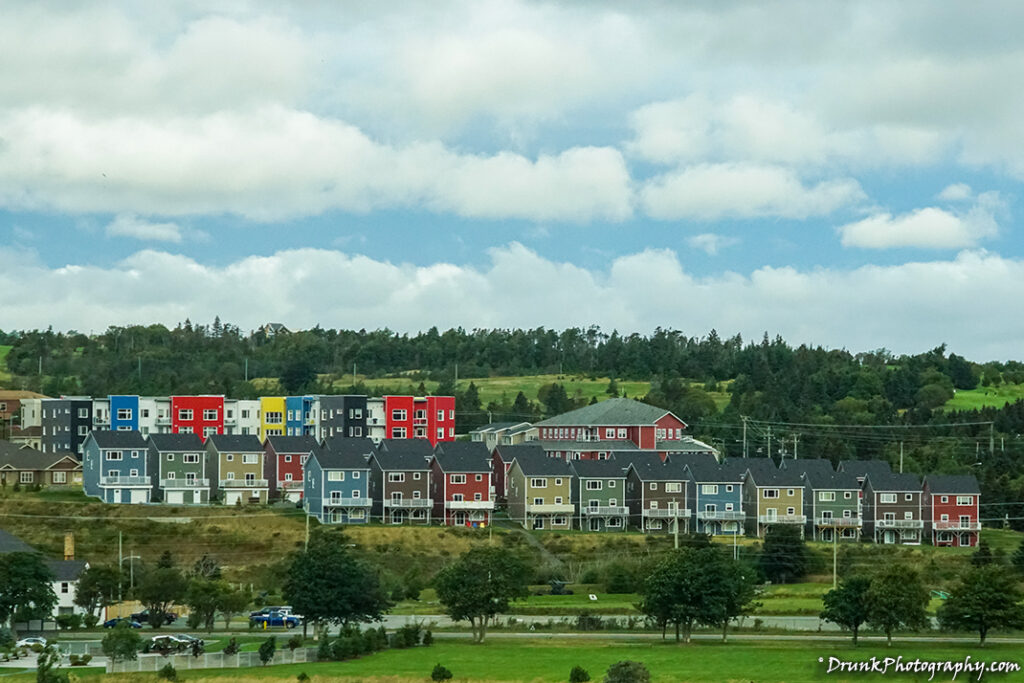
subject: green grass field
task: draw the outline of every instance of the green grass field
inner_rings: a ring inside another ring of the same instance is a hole
[[[6,363],[6,358],[13,347],[9,345],[0,345],[0,387],[2,387],[4,382],[10,381],[11,377],[10,373],[8,371]]]
[[[1005,403],[1012,403],[1019,399],[1024,398],[1024,384],[1004,384],[997,387],[981,387],[971,390],[958,390],[953,398],[945,403],[943,407],[947,410],[968,410],[990,407],[1002,408]]]
[[[891,650],[876,642],[854,648],[847,642],[735,642],[727,644],[705,641],[679,645],[673,642],[575,641],[557,635],[547,639],[502,640],[492,639],[483,645],[446,641],[427,647],[387,651],[345,662],[329,662],[242,669],[216,669],[178,673],[190,682],[215,681],[294,681],[301,671],[318,681],[362,681],[366,683],[400,683],[428,680],[431,670],[438,662],[453,671],[455,681],[522,681],[553,683],[566,681],[571,667],[580,665],[598,682],[611,664],[621,660],[640,661],[648,667],[655,683],[745,681],[799,683],[822,680],[843,681],[881,680],[880,676],[825,674],[830,655],[848,661],[901,656],[906,660],[961,661],[969,655],[975,661],[1020,661],[1020,645],[989,644],[984,650],[961,644],[896,643]],[[156,674],[104,676],[107,681],[153,681]],[[903,675],[890,672],[885,680],[928,681],[928,674]],[[1020,680],[1018,674],[985,680]],[[950,681],[951,674],[935,675],[934,681]],[[35,679],[19,674],[10,680],[27,681]],[[977,680],[963,673],[957,680]]]

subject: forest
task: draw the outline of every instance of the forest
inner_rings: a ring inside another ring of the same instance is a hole
[[[1024,469],[1019,464],[1024,453],[1024,399],[973,410],[948,410],[943,407],[956,391],[1024,384],[1024,362],[975,363],[942,346],[914,355],[895,355],[883,349],[860,353],[805,345],[794,346],[779,337],[747,341],[737,335],[723,339],[715,330],[698,337],[661,327],[649,335],[608,333],[599,328],[430,330],[412,335],[380,330],[313,329],[269,336],[262,332],[247,333],[216,318],[210,325],[186,321],[170,329],[162,325],[112,327],[97,335],[48,330],[0,331],[0,347],[7,346],[8,387],[34,390],[49,395],[216,393],[248,399],[270,393],[377,393],[373,378],[407,377],[409,392],[425,393],[429,381],[435,393],[456,395],[458,427],[463,432],[490,420],[533,420],[567,411],[587,402],[571,392],[570,377],[610,378],[607,395],[619,395],[617,380],[651,381],[650,393],[634,397],[673,411],[690,425],[691,434],[710,441],[728,455],[770,455],[774,457],[884,458],[907,471],[945,473],[975,472],[984,485],[989,520],[1000,518],[1024,529]],[[524,392],[482,406],[473,378],[551,374],[560,378],[527,396]],[[720,410],[710,395],[726,391],[729,400]]]

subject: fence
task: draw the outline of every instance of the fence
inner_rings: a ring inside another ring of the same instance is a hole
[[[198,658],[187,654],[163,656],[158,654],[140,654],[136,660],[115,663],[107,662],[106,673],[157,672],[169,663],[179,670],[217,668],[232,668],[262,666],[258,652],[240,652],[229,656],[221,652],[201,654]],[[313,648],[298,648],[291,652],[286,648],[277,650],[270,664],[291,664],[315,662],[317,649]]]

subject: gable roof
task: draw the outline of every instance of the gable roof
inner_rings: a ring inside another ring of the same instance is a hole
[[[313,436],[309,435],[273,435],[267,437],[266,441],[273,449],[276,453],[301,454],[310,453],[317,448],[319,444]]]
[[[150,434],[148,438],[149,442],[158,452],[175,451],[198,451],[203,449],[203,443],[200,437],[194,433],[162,434]]]
[[[917,475],[906,473],[890,473],[888,474],[868,474],[867,479],[873,491],[878,492],[882,491],[921,492],[921,482]]]
[[[658,463],[648,460],[640,460],[629,465],[629,468],[633,470],[641,481],[689,481],[689,475],[686,469],[682,466],[670,460],[663,463]]]
[[[539,442],[533,441],[524,444],[506,445],[497,445],[494,450],[494,454],[506,463],[510,463],[517,453],[529,451],[533,451],[541,453],[545,453]]]
[[[783,459],[780,465],[780,469],[794,472],[798,475],[812,472],[821,475],[833,474],[835,471],[830,461],[820,458],[799,458],[797,459]]]
[[[853,473],[839,471],[839,472],[828,470],[822,467],[806,469],[802,472],[805,482],[813,489],[824,489],[857,490],[861,487]]]
[[[535,451],[519,451],[514,458],[514,462],[519,464],[519,468],[525,476],[572,476],[572,471],[567,463],[559,458],[551,457]]]
[[[379,442],[377,449],[381,451],[387,451],[393,453],[400,453],[417,455],[426,461],[434,452],[434,448],[426,438],[414,438],[412,439],[384,439]]]
[[[80,560],[50,560],[47,563],[54,575],[55,581],[69,582],[78,580],[80,576],[87,566],[87,562]]]
[[[858,478],[873,476],[877,477],[892,473],[891,467],[887,461],[877,460],[842,460],[839,465],[839,470],[852,474]]]
[[[0,529],[0,554],[18,552],[27,552],[32,553],[39,552],[34,548],[16,536],[5,530]]]
[[[467,457],[472,457],[479,458],[485,461],[490,461],[491,454],[486,445],[481,442],[454,441],[452,442],[439,442],[433,451],[444,453],[448,455],[455,454],[461,454]]]
[[[625,471],[630,464],[647,462],[659,464],[663,461],[658,451],[644,450],[635,450],[633,451],[615,451],[610,454],[610,459],[618,463]]]
[[[263,448],[258,438],[254,435],[236,435],[216,434],[208,437],[207,442],[212,444],[216,450],[223,452],[262,452]]]
[[[925,478],[925,483],[931,493],[956,494],[971,494],[980,495],[980,488],[977,480],[974,475],[927,475]]]
[[[7,441],[0,441],[0,468],[8,467],[18,470],[45,470],[65,459],[70,459],[80,466],[80,462],[69,453],[45,453],[32,448],[19,446]]]
[[[375,461],[383,471],[423,471],[429,469],[429,460],[413,450],[397,450],[375,449],[370,457]]]
[[[760,487],[768,486],[791,487],[798,487],[803,486],[798,473],[787,470],[780,470],[770,458],[764,457],[746,458],[743,470],[749,472],[754,485]]]
[[[547,451],[607,452],[632,451],[637,451],[641,449],[633,442],[625,440],[580,441],[568,439],[561,440],[547,439],[540,439],[536,441]]]
[[[491,462],[489,458],[482,458],[475,452],[458,450],[451,452],[438,450],[433,455],[432,462],[436,462],[442,472],[451,473],[491,473]]]
[[[487,433],[506,430],[524,423],[516,422],[500,422],[498,423],[492,423],[480,426],[469,433]]]
[[[740,482],[740,477],[738,473],[733,475],[722,468],[714,455],[706,454],[690,454],[688,455],[670,455],[669,460],[678,466],[686,468],[690,473],[692,479],[697,482],[723,482],[727,481]]]
[[[631,399],[621,398],[610,398],[539,422],[536,426],[541,427],[564,426],[621,426],[650,425],[670,413],[670,411]]]
[[[375,449],[371,440],[367,438],[345,437],[335,437],[326,441],[312,453],[312,457],[316,459],[322,469],[369,469],[368,457],[373,454]]]
[[[94,440],[98,447],[102,449],[143,449],[147,448],[147,443],[138,430],[124,431],[98,430],[93,430],[89,434]]]
[[[577,476],[581,478],[624,478],[626,473],[621,463],[609,459],[603,460],[585,460],[580,459],[569,462],[570,467]]]

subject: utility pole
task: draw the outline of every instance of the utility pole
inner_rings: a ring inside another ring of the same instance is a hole
[[[677,551],[679,547],[679,516],[678,518],[679,511],[677,505],[677,503],[674,499],[672,505],[673,510],[674,522],[674,547]]]
[[[118,572],[119,580],[119,592],[118,596],[119,602],[123,599],[123,595],[121,574],[123,563],[123,532],[119,530],[119,540],[118,544],[119,560],[119,574]]]
[[[903,443],[901,440],[900,445],[900,458],[899,469],[900,473],[903,473],[903,457],[904,453],[903,448]]]
[[[454,385],[452,385],[457,387],[458,379],[458,364],[457,361],[454,365]]]
[[[748,455],[747,444],[747,423],[748,419],[745,415],[741,417],[743,429],[743,456],[745,459]]]
[[[305,521],[305,540],[304,549],[308,552],[309,534],[309,515],[307,510]]]
[[[771,456],[771,426],[769,426],[767,432],[767,456],[770,460]]]
[[[834,590],[837,586],[837,529],[833,527],[832,531],[833,539],[833,588]]]
[[[248,382],[248,369],[249,361],[247,357],[244,360],[244,365],[245,381]]]
[[[138,363],[138,376],[140,384],[141,386],[142,378],[142,373],[141,356],[137,357]]]
[[[352,378],[352,383],[354,387],[356,384],[356,364],[354,361],[353,365]]]
[[[797,453],[798,435],[794,433],[793,438],[793,459],[796,460],[797,458]]]
[[[990,422],[989,427],[989,446],[990,456],[994,455],[994,423]]]

